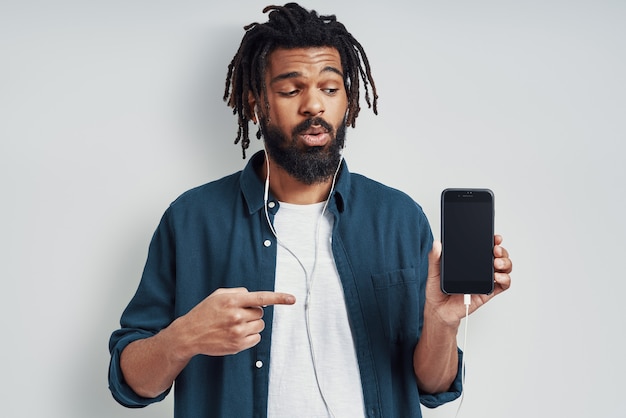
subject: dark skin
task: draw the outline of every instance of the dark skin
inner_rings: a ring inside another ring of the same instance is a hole
[[[157,396],[169,388],[177,376],[195,355],[221,356],[240,352],[258,344],[264,326],[262,306],[278,304],[290,305],[295,303],[295,296],[274,292],[249,292],[244,288],[216,290],[185,315],[178,318],[155,336],[133,342],[126,347],[121,356],[121,366],[126,381],[138,395],[151,398]],[[266,79],[269,114],[265,115],[258,110],[268,108],[258,104],[253,97],[249,97],[249,106],[290,138],[293,127],[312,117],[322,117],[336,129],[345,117],[347,110],[347,94],[344,87],[340,56],[335,48],[279,49],[270,54]],[[421,337],[414,350],[413,365],[417,383],[421,390],[431,393],[446,391],[456,376],[458,363],[456,336],[461,319],[466,315],[462,295],[444,295],[439,286],[440,244],[436,241],[430,254],[423,329]],[[303,184],[277,165],[270,157],[268,162],[271,168],[270,189],[277,200],[297,204],[307,204],[325,201],[330,191],[332,178],[313,184]],[[495,291],[490,295],[473,296],[470,311],[474,311],[509,287],[512,264],[507,251],[501,245],[502,237],[494,236]],[[311,146],[326,147],[334,140],[334,136],[317,125],[297,135],[298,145],[304,149]],[[265,164],[259,169],[259,175],[263,180],[267,173]]]

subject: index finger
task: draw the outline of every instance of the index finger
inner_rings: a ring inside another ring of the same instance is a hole
[[[243,299],[243,303],[245,307],[253,307],[273,305],[291,305],[295,303],[295,298],[293,295],[286,293],[267,291],[257,291],[255,292],[249,292]]]

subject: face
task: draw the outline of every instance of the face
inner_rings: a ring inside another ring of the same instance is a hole
[[[294,177],[306,184],[322,182],[332,177],[340,161],[340,154],[345,138],[345,119],[347,108],[347,94],[345,90],[343,73],[340,56],[336,49],[329,47],[318,48],[277,49],[269,56],[266,77],[267,96],[269,107],[269,114],[261,118],[260,122],[268,153],[271,159]]]

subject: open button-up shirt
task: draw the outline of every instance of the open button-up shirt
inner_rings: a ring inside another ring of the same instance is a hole
[[[428,263],[427,256],[432,244],[432,232],[422,209],[406,194],[349,171],[344,161],[327,209],[333,214],[332,251],[342,284],[362,381],[365,411],[368,417],[421,417],[420,404],[432,408],[457,398],[461,392],[461,369],[448,392],[435,394],[419,393],[413,367],[413,351],[421,333]],[[162,400],[169,391],[150,399],[140,397],[125,383],[120,367],[120,353],[131,341],[152,336],[186,313],[218,288],[244,287],[251,291],[273,290],[276,265],[276,240],[268,226],[264,211],[264,185],[254,169],[263,161],[263,153],[257,153],[242,171],[188,191],[175,200],[165,212],[151,242],[145,268],[137,291],[121,317],[121,327],[112,334],[110,341],[109,387],[117,402],[129,407],[141,407]],[[235,355],[216,357],[198,355],[191,360],[175,381],[175,417],[265,417],[267,413],[268,383],[273,309],[267,307],[264,318],[266,325],[258,345]],[[281,206],[270,195],[269,214],[271,220]],[[307,416],[305,411],[294,411],[294,416]]]

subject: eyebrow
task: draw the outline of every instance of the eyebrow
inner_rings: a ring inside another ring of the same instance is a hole
[[[297,78],[302,76],[302,73],[293,71],[295,72],[291,72],[280,74],[270,80],[270,84],[274,84],[276,82],[284,80],[289,79]],[[325,66],[320,72],[320,74],[327,72],[329,72],[337,74],[344,78],[344,73],[335,67],[331,66]]]

